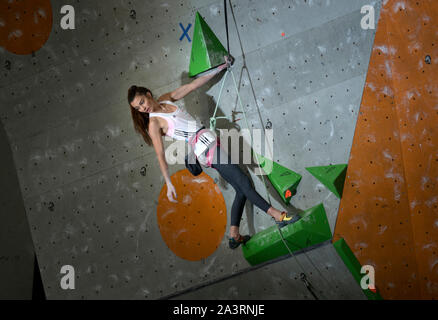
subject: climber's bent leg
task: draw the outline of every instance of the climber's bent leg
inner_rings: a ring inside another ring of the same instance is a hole
[[[242,215],[246,200],[247,199],[244,194],[237,190],[235,196],[231,210],[231,226],[235,226],[239,228]]]
[[[224,151],[219,147],[216,148],[217,160],[211,166],[216,169],[225,180],[233,186],[236,191],[241,193],[255,205],[266,213],[272,206],[264,199],[263,199],[253,187],[248,176],[244,174],[238,165],[231,163],[231,160],[228,154],[225,160],[220,158],[220,153]],[[243,205],[242,208],[243,211]]]

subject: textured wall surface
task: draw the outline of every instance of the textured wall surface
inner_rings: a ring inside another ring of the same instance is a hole
[[[59,26],[61,1],[52,1],[53,29],[47,42],[35,54],[18,56],[1,48],[1,59],[10,62],[10,67],[2,69],[0,76],[1,119],[10,142],[44,285],[48,299],[99,299],[103,298],[150,299],[162,297],[210,280],[230,275],[249,266],[239,251],[228,250],[226,236],[216,251],[206,259],[194,262],[179,258],[166,246],[158,230],[156,213],[159,194],[163,184],[155,154],[134,131],[126,99],[127,90],[131,84],[144,85],[151,89],[156,97],[190,81],[187,76],[191,45],[186,38],[180,41],[182,30],[179,25],[193,24],[196,11],[200,12],[222,42],[226,43],[222,1],[147,1],[110,1],[74,2],[76,11],[76,30],[62,30]],[[380,1],[340,0],[258,1],[242,0],[233,2],[236,25],[229,11],[231,53],[236,57],[234,69],[245,109],[254,128],[262,128],[270,122],[274,130],[274,159],[304,176],[297,193],[287,210],[305,210],[323,201],[332,231],[335,226],[339,200],[303,169],[307,166],[347,163],[351,146],[375,32],[360,29],[361,7],[366,4],[375,4],[377,20]],[[178,102],[185,105],[189,112],[206,125],[212,113],[219,90],[217,77],[207,85]],[[218,116],[226,115],[230,120],[218,120],[218,128],[245,128],[231,81],[226,84]],[[255,233],[273,224],[269,217],[247,203],[241,232]],[[76,290],[64,291],[59,286],[61,265],[74,265],[76,272]],[[290,275],[274,267],[248,274],[241,280],[245,282],[263,272],[266,278],[275,273],[276,280],[287,281],[299,271],[292,264]],[[227,207],[228,219],[235,191],[212,170],[205,170],[221,188]],[[340,278],[342,284],[334,297],[345,296],[355,284]],[[312,259],[324,266],[335,265],[332,258],[314,255]],[[266,196],[262,183],[250,170],[255,186],[262,196]],[[270,186],[272,205],[282,208],[281,200]],[[264,286],[251,290],[252,298],[264,297]],[[239,32],[248,69],[242,69],[243,61],[236,27]],[[278,291],[277,297],[292,298],[288,291]],[[170,166],[170,174],[182,169],[183,165]],[[129,17],[134,8],[136,19]],[[236,293],[231,293],[225,297],[234,298]]]
[[[0,124],[0,150],[1,154],[0,167],[0,261],[0,300],[7,299],[25,299],[27,300],[32,298],[32,290],[34,266],[34,250],[29,227],[26,216],[19,184],[10,146],[6,134]]]
[[[376,283],[384,299],[438,299],[438,243],[438,134],[437,130],[438,116],[438,88],[437,84],[438,54],[437,38],[438,22],[438,3],[434,1],[386,1],[383,6],[378,27],[349,163],[346,182],[336,227],[334,240],[344,237],[361,263],[375,265]]]

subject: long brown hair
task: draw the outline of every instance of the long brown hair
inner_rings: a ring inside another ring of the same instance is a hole
[[[134,126],[135,131],[141,134],[144,140],[149,146],[153,146],[152,140],[150,136],[148,131],[149,119],[149,113],[143,113],[137,110],[131,106],[131,103],[134,99],[137,94],[141,95],[145,95],[149,92],[152,97],[152,92],[148,89],[144,87],[138,87],[134,85],[128,89],[128,101]]]

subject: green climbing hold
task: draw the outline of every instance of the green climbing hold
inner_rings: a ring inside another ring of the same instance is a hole
[[[323,166],[309,167],[305,169],[311,173],[311,174],[328,188],[332,192],[339,198],[343,197],[342,196],[343,190],[346,174],[347,168],[347,164],[340,164],[336,165]]]
[[[227,51],[207,24],[198,12],[196,14],[191,53],[189,72],[189,76],[191,77],[195,76],[212,68],[214,68],[224,63],[224,56],[228,55]]]
[[[353,276],[357,283],[360,285],[361,280],[364,275],[360,273],[362,267],[360,263],[355,256],[344,239],[342,238],[337,241],[333,243],[333,245],[337,252],[340,257]],[[369,300],[383,300],[376,288],[374,293],[371,289],[362,290]]]
[[[302,176],[299,174],[275,162],[256,153],[254,153],[257,157],[260,164],[260,167],[264,170],[272,184],[286,204],[289,204],[291,198],[296,192],[297,187],[301,180]]]
[[[295,252],[331,239],[332,235],[324,207],[321,203],[315,207],[311,208],[300,214],[302,218],[293,224],[280,228],[286,242],[291,251]],[[242,246],[243,254],[246,260],[252,265],[256,265],[271,260],[289,253],[281,238],[278,227],[274,225],[254,235],[246,244]]]

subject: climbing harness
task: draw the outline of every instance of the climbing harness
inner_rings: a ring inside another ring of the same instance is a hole
[[[226,117],[216,117],[217,112],[226,79],[227,79],[228,74],[231,74],[237,97],[238,102],[243,114],[246,126],[249,130],[250,127],[248,123],[245,110],[242,104],[238,88],[231,64],[227,58],[227,69],[222,81],[219,92],[214,113],[210,120],[210,130],[215,132],[216,126],[216,119],[223,118],[228,118]],[[284,237],[280,227],[277,225],[278,230],[282,241],[288,251],[290,256],[294,258],[299,267],[302,271],[300,275],[300,279],[303,283],[311,295],[317,300],[320,298],[314,293],[314,288],[307,278],[304,268],[293,253]],[[243,66],[247,71],[249,80],[254,97],[255,94],[250,75],[246,65],[246,61],[242,44],[240,38],[239,31],[236,29],[239,40],[243,61]],[[227,11],[227,0],[224,0],[224,7],[225,23],[227,42],[228,57],[230,57],[228,26]],[[316,267],[311,259],[303,252],[303,253],[320,275],[327,283],[330,288],[330,283],[322,274],[320,270]],[[268,199],[269,204],[272,204],[265,179],[263,174],[262,179]],[[231,5],[231,0],[229,0],[232,14],[235,23],[237,26],[233,9]],[[258,157],[255,157],[259,168],[261,167]],[[249,133],[250,145],[252,145],[252,135]],[[263,123],[261,119],[260,111],[258,107],[260,123]],[[302,250],[303,248],[297,244],[292,244]],[[262,129],[266,135],[265,129],[262,124]],[[269,144],[267,140],[265,144]],[[272,149],[268,148],[269,152]]]

